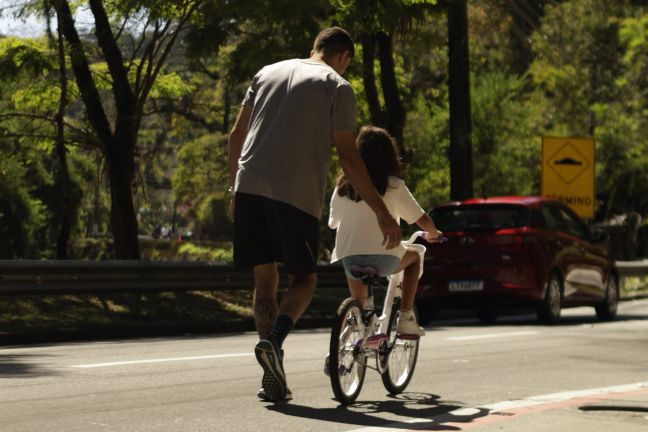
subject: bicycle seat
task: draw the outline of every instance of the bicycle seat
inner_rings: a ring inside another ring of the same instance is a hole
[[[362,280],[366,280],[374,276],[379,276],[376,269],[370,266],[365,266],[351,265],[349,268],[349,272],[355,277],[359,278]]]

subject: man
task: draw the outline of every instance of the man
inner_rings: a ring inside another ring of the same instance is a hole
[[[316,38],[310,58],[288,60],[266,66],[256,74],[246,94],[229,138],[229,167],[233,196],[234,234],[234,261],[238,268],[253,268],[255,282],[253,304],[256,328],[261,338],[255,348],[256,357],[264,371],[261,388],[257,394],[263,399],[274,401],[291,398],[293,394],[287,389],[283,363],[282,343],[310,302],[316,285],[316,267],[319,244],[319,220],[324,205],[326,182],[334,144],[337,149],[341,166],[353,186],[375,213],[384,236],[385,247],[389,249],[399,244],[401,237],[400,229],[373,186],[355,145],[356,101],[351,85],[342,78],[354,54],[354,43],[349,34],[338,26],[322,30]],[[277,265],[281,261],[289,277],[289,287],[278,307],[277,300],[279,274]]]

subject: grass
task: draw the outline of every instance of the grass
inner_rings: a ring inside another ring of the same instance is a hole
[[[165,292],[146,294],[108,294],[99,296],[83,295],[63,295],[0,297],[0,342],[37,339],[41,336],[62,334],[90,338],[95,334],[100,337],[112,335],[155,335],[191,332],[254,331],[252,307],[252,290],[238,291],[213,291]],[[340,301],[349,294],[343,289],[319,289],[302,320],[323,320],[333,316]]]

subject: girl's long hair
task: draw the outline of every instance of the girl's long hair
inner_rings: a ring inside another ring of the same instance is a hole
[[[373,126],[366,126],[361,129],[356,141],[359,152],[367,168],[370,177],[374,186],[380,195],[383,196],[387,190],[390,176],[402,178],[402,172],[398,152],[395,141],[391,135],[384,129]],[[362,200],[342,171],[340,171],[336,183],[339,195],[350,199],[357,202]]]

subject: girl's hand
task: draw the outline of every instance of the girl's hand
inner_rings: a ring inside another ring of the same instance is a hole
[[[426,232],[424,237],[427,242],[434,243],[440,242],[444,241],[445,237],[443,237],[443,233],[442,232],[438,230],[433,230],[435,231],[430,231]]]

